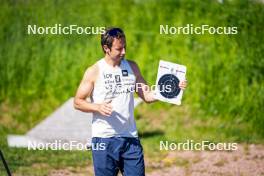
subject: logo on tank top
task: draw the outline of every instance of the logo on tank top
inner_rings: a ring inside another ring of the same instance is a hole
[[[128,76],[128,70],[122,70],[122,76]]]

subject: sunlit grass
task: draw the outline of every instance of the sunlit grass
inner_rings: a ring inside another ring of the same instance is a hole
[[[123,28],[127,37],[127,58],[134,60],[138,63],[144,76],[149,83],[154,84],[156,78],[158,63],[160,59],[187,65],[187,77],[189,84],[183,98],[183,106],[177,107],[164,103],[157,103],[153,105],[141,105],[136,112],[137,123],[139,130],[142,134],[142,140],[147,156],[159,156],[158,149],[160,140],[184,140],[188,138],[196,140],[208,139],[215,142],[225,140],[229,141],[263,143],[264,129],[263,109],[264,105],[264,84],[263,80],[264,56],[263,34],[264,18],[263,4],[245,0],[241,1],[226,1],[222,4],[217,1],[206,0],[201,2],[195,1],[172,0],[158,1],[116,1],[112,4],[105,0],[98,2],[93,0],[79,1],[55,1],[47,0],[41,1],[33,0],[29,1],[1,1],[0,14],[1,25],[0,30],[0,123],[1,145],[13,170],[17,170],[21,166],[25,165],[23,172],[31,167],[33,163],[47,163],[47,158],[39,162],[38,158],[56,155],[50,158],[50,167],[65,167],[74,165],[81,156],[80,166],[90,161],[90,156],[86,156],[79,152],[70,154],[61,152],[56,153],[48,152],[32,154],[22,149],[9,149],[6,145],[6,137],[7,133],[23,134],[34,126],[70,97],[74,96],[77,87],[86,68],[104,56],[101,50],[99,35],[90,36],[84,35],[26,35],[26,28],[27,24],[36,24],[42,26],[51,26],[57,23],[62,25],[77,24],[81,26],[119,26]],[[197,26],[204,24],[215,26],[237,26],[239,30],[238,35],[159,35],[159,24],[180,25],[193,24]],[[15,157],[23,156],[20,163]],[[28,158],[27,162],[23,162],[24,158]]]

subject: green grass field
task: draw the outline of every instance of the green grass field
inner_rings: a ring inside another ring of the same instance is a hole
[[[20,175],[47,175],[49,170],[68,167],[84,167],[92,162],[90,152],[40,151],[31,152],[24,149],[7,148],[6,138],[7,134],[23,134],[36,125],[70,97],[74,96],[77,87],[86,68],[104,56],[100,44],[100,35],[27,35],[27,25],[52,26],[56,24],[68,25],[75,24],[82,26],[118,26],[124,29],[127,37],[127,58],[137,62],[145,78],[150,84],[154,84],[156,78],[158,63],[160,59],[166,60],[186,65],[187,69],[188,87],[184,94],[183,105],[178,107],[161,102],[149,105],[143,104],[137,108],[135,114],[146,156],[155,160],[160,156],[159,147],[159,140],[173,140],[182,141],[188,139],[199,141],[206,139],[215,142],[229,141],[244,143],[263,143],[264,135],[264,83],[263,78],[264,74],[264,3],[244,0],[227,1],[221,2],[209,0],[202,1],[166,0],[162,1],[148,0],[142,1],[134,0],[109,2],[104,0],[98,2],[94,0],[78,1],[47,0],[12,1],[2,0],[0,10],[0,126],[0,147],[9,163],[12,171]],[[189,23],[198,26],[205,24],[212,26],[238,26],[238,34],[234,35],[182,35],[159,35],[159,27],[166,24],[172,26],[184,26]],[[0,163],[1,174],[3,168]],[[31,172],[33,167],[35,173]]]

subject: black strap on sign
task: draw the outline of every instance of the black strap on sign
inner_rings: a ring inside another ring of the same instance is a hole
[[[0,149],[0,156],[4,166],[6,170],[8,176],[11,176],[11,173],[8,167],[7,163],[4,158],[2,151]]]

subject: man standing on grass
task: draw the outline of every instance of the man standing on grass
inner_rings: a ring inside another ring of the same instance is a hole
[[[92,150],[94,169],[96,176],[116,176],[119,170],[126,176],[145,176],[145,171],[143,150],[139,140],[134,117],[134,90],[145,102],[150,103],[156,101],[154,97],[154,92],[149,88],[141,74],[138,65],[133,61],[125,60],[126,44],[126,40],[124,32],[119,28],[109,28],[101,37],[101,45],[104,52],[105,56],[90,67],[86,71],[77,91],[74,101],[74,107],[79,110],[93,113],[92,128],[92,144],[96,146],[104,144],[104,151],[97,148]],[[187,86],[185,81],[180,83],[180,88],[183,89]],[[91,103],[86,101],[87,97],[91,99]]]

